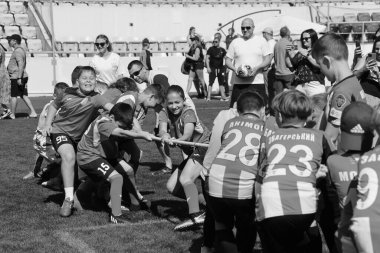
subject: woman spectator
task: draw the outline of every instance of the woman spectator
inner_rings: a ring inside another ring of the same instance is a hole
[[[293,66],[295,70],[295,78],[294,83],[297,89],[304,93],[310,97],[314,95],[327,92],[324,85],[324,76],[321,72],[319,66],[311,55],[311,50],[314,43],[318,40],[318,36],[315,30],[309,29],[302,32],[300,40],[301,40],[301,48],[295,48],[295,46],[289,46],[289,55]]]
[[[0,103],[2,111],[0,115],[0,119],[3,119],[8,117],[12,114],[10,109],[9,109],[7,105],[9,105],[10,101],[10,93],[11,87],[9,75],[5,67],[5,53],[6,49],[0,44]]]
[[[198,37],[202,42],[202,37],[201,35],[196,33],[196,28],[194,27],[190,27],[188,36],[187,37],[187,41],[190,47],[191,47],[194,37]]]
[[[98,51],[98,52],[91,60],[89,65],[95,69],[96,73],[96,80],[105,83],[109,85],[114,82],[118,79],[123,76],[123,73],[120,62],[120,56],[117,54],[112,52],[112,45],[107,36],[102,34],[97,36],[95,41],[95,45]]]
[[[189,74],[188,84],[187,87],[186,92],[189,93],[192,83],[196,76],[199,80],[200,84],[200,95],[203,97],[207,97],[207,90],[203,75],[204,62],[204,58],[203,51],[199,37],[195,36],[193,39],[189,52],[185,56],[187,59],[191,64],[191,68]]]
[[[372,106],[377,106],[380,102],[380,71],[379,67],[380,63],[380,37],[375,39],[373,45],[372,52],[365,57],[359,57],[356,65],[353,71],[360,81],[361,85],[363,89],[366,94],[367,103]],[[374,54],[374,57],[370,57],[369,58],[370,54]],[[354,51],[357,53],[357,49]]]

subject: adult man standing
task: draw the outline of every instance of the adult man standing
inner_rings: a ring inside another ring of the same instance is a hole
[[[237,38],[232,41],[227,52],[226,66],[234,72],[231,80],[233,87],[231,98],[230,107],[235,103],[240,94],[246,91],[254,91],[259,93],[264,98],[267,104],[267,97],[265,91],[264,79],[263,74],[263,69],[269,65],[271,60],[269,44],[267,42],[262,36],[255,36],[253,32],[254,30],[254,21],[250,18],[246,18],[242,21],[241,28],[243,36],[241,38]],[[246,75],[242,70],[242,67],[249,71]]]
[[[266,69],[265,68],[263,73],[264,77],[264,81],[267,97],[268,95],[269,105],[270,105],[272,100],[274,96],[273,88],[274,76],[274,72],[275,70],[273,58],[274,56],[274,49],[276,42],[274,38],[273,37],[273,30],[271,27],[267,27],[262,32],[263,36],[267,41],[268,42],[271,53],[271,64]]]
[[[220,46],[220,38],[216,33],[213,42],[213,46],[207,50],[206,59],[206,64],[207,70],[209,74],[209,85],[208,100],[211,100],[212,86],[217,76],[218,80],[221,96],[221,101],[228,101],[225,91],[226,91],[225,86],[226,86],[225,79],[226,72],[225,70],[224,59],[226,55],[226,50]],[[227,88],[228,91],[228,85]]]
[[[21,46],[21,36],[16,34],[7,37],[8,42],[9,46],[13,48],[13,52],[9,61],[7,68],[11,81],[11,109],[12,113],[9,118],[14,119],[16,110],[17,102],[17,97],[21,97],[29,108],[31,112],[28,117],[35,118],[37,117],[35,110],[28,96],[27,84],[28,80],[28,76],[25,70],[26,66],[26,54],[25,50]]]
[[[290,36],[290,30],[285,26],[280,29],[280,34],[281,38],[276,44],[274,49],[275,69],[276,67],[274,86],[274,91],[276,95],[280,93],[285,89],[290,89],[294,78],[294,75],[291,69],[292,65],[287,50],[287,46],[291,45]]]

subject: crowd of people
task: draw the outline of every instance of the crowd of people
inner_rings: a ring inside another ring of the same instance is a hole
[[[275,43],[272,28],[265,28],[262,36],[254,35],[254,21],[247,17],[241,24],[242,37],[233,36],[233,29],[226,40],[227,50],[220,48],[221,37],[216,33],[211,47],[204,56],[200,36],[191,28],[188,39],[191,46],[186,58],[191,60],[189,71],[189,82],[185,90],[162,73],[150,69],[150,65],[137,60],[131,61],[127,67],[130,77],[120,77],[118,57],[113,55],[110,42],[106,36],[100,34],[95,41],[100,53],[91,62],[90,66],[78,66],[72,73],[72,87],[60,82],[55,86],[54,97],[41,114],[34,140],[38,153],[32,175],[39,177],[61,178],[65,197],[59,213],[63,217],[69,217],[74,211],[88,208],[94,195],[108,206],[110,224],[129,222],[128,210],[150,210],[150,202],[141,195],[136,184],[136,174],[143,154],[135,140],[155,141],[166,165],[159,174],[170,174],[166,187],[173,196],[185,199],[188,205],[188,218],[175,227],[176,232],[203,226],[204,238],[201,252],[252,252],[258,235],[264,252],[322,252],[322,236],[330,252],[376,252],[380,250],[379,238],[380,234],[380,200],[378,196],[380,160],[380,104],[376,98],[379,82],[380,43],[375,39],[372,57],[363,57],[359,47],[355,50],[357,58],[352,71],[348,62],[348,48],[344,39],[337,34],[328,33],[320,37],[311,29],[304,31],[299,41],[291,41],[289,28],[283,27],[280,32],[281,39]],[[188,93],[193,82],[207,99],[212,91],[207,89],[203,76],[204,65],[210,74],[210,87],[217,76],[223,99],[227,99],[228,88],[224,90],[227,70],[231,73],[232,90],[229,109],[220,111],[210,130],[203,124]],[[175,169],[168,151],[170,146],[179,146],[183,155],[183,162]],[[153,131],[143,131],[141,127],[149,109],[154,110],[156,119]],[[42,171],[41,164],[42,158],[55,165]],[[200,179],[203,192],[198,191],[196,181]],[[330,88],[324,85],[325,77],[333,84]],[[200,202],[205,203],[205,211],[200,206]],[[184,142],[193,143],[189,147]]]

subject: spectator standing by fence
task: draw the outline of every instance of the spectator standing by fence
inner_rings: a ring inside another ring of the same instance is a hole
[[[151,61],[152,54],[149,49],[150,43],[148,39],[146,38],[144,38],[142,42],[142,51],[140,55],[140,61],[143,63],[147,70],[152,70]]]
[[[13,52],[9,61],[7,68],[11,82],[11,110],[12,112],[10,116],[11,119],[14,119],[17,105],[17,97],[21,97],[29,108],[31,112],[28,116],[32,118],[36,118],[37,114],[28,96],[28,91],[27,87],[28,79],[28,75],[25,70],[26,66],[26,53],[25,49],[21,47],[21,36],[16,34],[11,35],[13,36],[8,36],[7,38],[9,46],[13,48]]]

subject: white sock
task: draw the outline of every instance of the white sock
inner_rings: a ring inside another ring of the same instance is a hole
[[[65,199],[68,198],[69,198],[70,202],[71,201],[73,200],[74,188],[75,187],[66,187],[64,188],[65,194]]]

